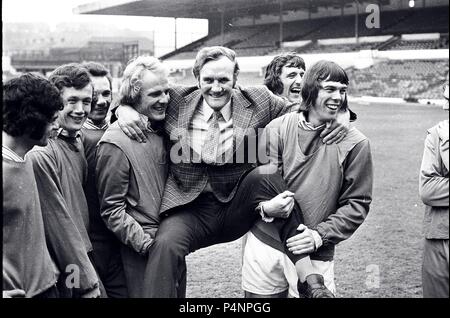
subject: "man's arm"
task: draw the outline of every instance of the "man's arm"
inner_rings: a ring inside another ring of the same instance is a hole
[[[421,165],[419,181],[419,190],[420,196],[424,204],[430,206],[449,207],[449,178],[442,175],[442,170],[440,156],[438,149],[439,145],[435,144],[439,142],[439,138],[431,133],[429,133],[426,138],[425,143],[423,157]]]
[[[267,164],[269,163],[277,167],[278,171],[283,175],[282,166],[283,162],[282,161],[283,146],[282,140],[280,137],[280,131],[281,119],[275,119],[266,126],[258,138],[258,164]]]
[[[323,143],[329,144],[338,143],[343,140],[348,133],[350,128],[350,113],[348,109],[344,111],[339,111],[336,120],[331,121],[326,124],[326,128],[321,132],[320,136],[322,139]]]
[[[59,179],[56,168],[56,162],[48,154],[41,151],[30,151],[27,156],[32,161],[34,172],[38,188],[44,224],[46,239],[49,250],[60,271],[67,273],[75,265],[79,271],[79,277],[80,287],[73,290],[78,290],[80,295],[93,290],[98,289],[99,283],[96,272],[89,258],[83,239],[76,226],[68,210],[66,202],[61,192],[62,186]]]
[[[372,199],[373,173],[373,168],[369,140],[364,140],[355,146],[348,155],[344,167],[344,179],[338,204],[339,208],[324,221],[318,224],[315,229],[319,234],[324,245],[329,243],[336,244],[350,237],[363,222],[367,216]]]
[[[146,134],[148,131],[147,127],[147,123],[148,119],[140,114],[133,108],[127,105],[119,105],[115,110],[115,114],[118,119],[118,123],[123,132],[130,138],[139,142],[144,143],[147,141]]]
[[[258,144],[258,160],[260,165],[266,165],[266,173],[274,173],[278,172],[283,176],[283,164],[282,160],[283,144],[280,135],[280,126],[284,124],[281,118],[275,119],[266,126],[259,137]],[[286,191],[267,201],[261,202],[258,206],[259,212],[262,216],[264,221],[268,222],[272,222],[274,217],[283,218],[287,218],[292,211],[294,204],[294,192]]]
[[[151,245],[153,240],[149,234],[145,233],[141,225],[131,216],[126,211],[127,207],[126,198],[129,188],[131,169],[129,162],[122,150],[113,144],[107,143],[101,143],[98,148],[97,153],[96,178],[99,197],[101,204],[101,215],[107,226],[119,239],[124,244],[130,247],[138,253],[145,254]]]

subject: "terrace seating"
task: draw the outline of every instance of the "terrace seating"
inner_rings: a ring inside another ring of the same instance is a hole
[[[370,43],[348,44],[338,44],[326,45],[320,44],[316,42],[315,44],[304,49],[301,48],[297,50],[300,54],[321,53],[330,53],[349,52],[363,50],[368,50],[375,49],[380,43]]]
[[[383,50],[416,50],[433,49],[437,49],[448,48],[448,36],[446,37],[444,36],[439,39],[433,40],[417,40],[413,41],[409,40],[408,41],[402,40],[399,41],[390,46],[385,47]]]
[[[385,32],[394,34],[417,33],[431,33],[433,32],[448,33],[448,24],[449,14],[447,8],[437,7],[433,8],[418,8],[410,10],[402,10],[405,14],[403,19],[399,19],[398,22],[385,28]]]
[[[393,60],[379,63],[367,69],[357,70],[352,68],[348,70],[350,81],[349,90],[352,95],[359,96],[365,95],[383,97],[398,97],[406,99],[413,98],[430,98],[436,95],[435,86],[441,86],[445,79],[449,69],[448,60],[392,61]]]

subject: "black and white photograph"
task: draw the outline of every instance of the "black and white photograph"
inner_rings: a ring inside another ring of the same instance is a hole
[[[175,299],[172,311],[212,317],[240,313],[275,313],[282,303],[314,304],[302,298],[379,299],[449,298],[449,0],[436,0],[2,0],[2,76],[3,98],[2,166],[3,194],[3,298],[154,298]]]

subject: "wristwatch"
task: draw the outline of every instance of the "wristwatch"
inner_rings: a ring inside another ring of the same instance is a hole
[[[274,219],[274,217],[270,217],[264,212],[263,203],[265,202],[260,202],[256,208],[255,210],[259,213],[263,221],[267,223],[271,223]]]

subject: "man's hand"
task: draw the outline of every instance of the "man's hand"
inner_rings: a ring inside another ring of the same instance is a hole
[[[140,114],[134,109],[132,107],[125,105],[120,105],[116,111],[118,118],[118,123],[123,132],[130,138],[139,142],[144,143],[146,142],[146,135],[144,135],[148,132],[147,125],[148,119]]]
[[[282,192],[284,193],[279,194],[270,200],[263,203],[263,208],[265,213],[270,217],[284,218],[288,218],[294,206],[295,201],[294,197],[294,193],[287,191]]]
[[[312,230],[308,229],[304,224],[300,224],[297,230],[301,232],[301,233],[289,238],[286,242],[286,247],[287,246],[289,251],[296,255],[305,254],[309,254],[315,251],[316,247],[314,237],[312,233]]]
[[[81,298],[99,298],[101,294],[99,286],[97,286],[93,289],[92,289],[81,295]]]
[[[348,132],[350,128],[350,113],[348,110],[345,112],[339,112],[337,116],[336,120],[327,123],[325,128],[320,135],[321,138],[323,138],[323,143],[330,144],[334,143],[338,143],[344,139]]]
[[[2,296],[4,298],[24,298],[25,296],[25,291],[20,289],[15,289],[13,290],[9,290],[3,291]]]

